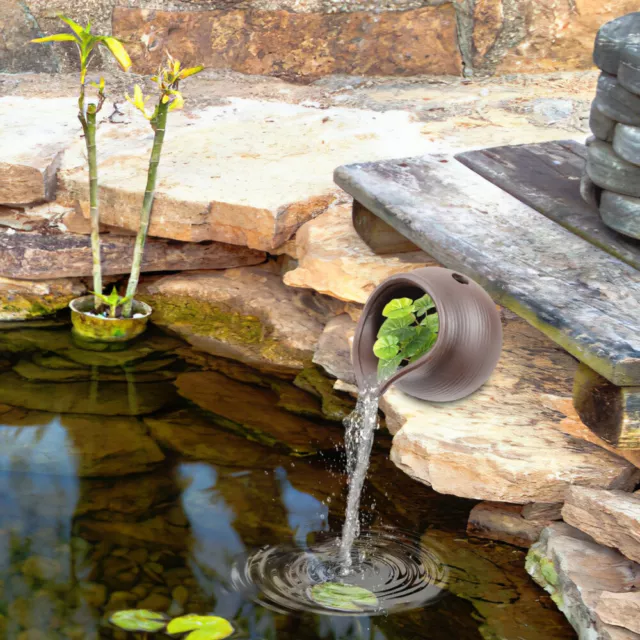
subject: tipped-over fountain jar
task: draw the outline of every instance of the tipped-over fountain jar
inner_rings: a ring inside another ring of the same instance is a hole
[[[370,296],[356,328],[352,356],[357,381],[360,389],[379,386],[380,396],[392,385],[410,395],[423,400],[443,402],[461,399],[479,389],[489,378],[499,360],[502,344],[502,329],[500,315],[495,303],[482,287],[466,276],[446,268],[429,267],[393,276],[381,283]],[[436,341],[430,350],[419,359],[402,367],[384,381],[378,383],[377,376],[378,359],[373,351],[378,332],[385,319],[382,314],[384,308],[392,299],[403,298],[419,299],[426,293],[433,299],[439,319],[439,329]]]

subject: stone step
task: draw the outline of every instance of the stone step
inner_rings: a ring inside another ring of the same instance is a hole
[[[574,415],[572,403],[572,387],[577,364],[571,356],[559,349],[538,331],[509,312],[505,312],[503,354],[492,377],[478,392],[461,401],[439,404],[419,401],[391,388],[382,399],[381,406],[385,413],[388,427],[394,435],[391,457],[398,467],[417,480],[430,485],[438,492],[474,499],[524,504],[532,502],[563,503],[570,486],[575,484],[599,488],[631,490],[640,478],[640,454],[631,451],[628,456],[635,464],[582,438],[590,432]]]
[[[422,134],[423,126],[407,112],[391,111],[386,113],[344,108],[319,109],[283,103],[238,99],[231,99],[229,105],[205,108],[192,113],[180,112],[172,113],[168,123],[149,235],[191,242],[210,240],[248,246],[259,250],[272,250],[287,241],[301,224],[327,210],[339,192],[332,181],[333,169],[342,162],[390,157],[398,147],[414,153],[426,152],[433,144]],[[137,231],[152,137],[148,123],[138,114],[131,114],[131,124],[103,123],[99,128],[97,145],[100,168],[101,220],[104,224]],[[84,142],[78,139],[66,153],[60,173],[60,199],[69,206],[80,200],[85,216],[88,211],[88,192]]]
[[[45,280],[56,278],[91,276],[92,264],[90,237],[84,235],[46,232],[28,232],[4,231],[0,229],[0,276],[31,280]],[[266,253],[244,247],[217,242],[188,243],[149,238],[146,244],[142,268],[143,272],[200,270],[205,269],[221,269],[259,264],[266,260]],[[131,268],[135,237],[104,234],[101,238],[101,253],[104,275],[128,274]]]

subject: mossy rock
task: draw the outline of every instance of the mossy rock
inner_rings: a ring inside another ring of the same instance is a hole
[[[306,368],[299,374],[295,377],[294,383],[297,387],[315,395],[321,399],[322,409],[323,415],[330,420],[340,422],[350,414],[355,407],[356,401],[346,394],[334,390],[333,387],[335,381],[325,376],[319,367],[313,365]]]

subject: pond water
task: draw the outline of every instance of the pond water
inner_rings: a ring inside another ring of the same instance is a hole
[[[362,528],[397,543],[420,546],[447,569],[446,591],[424,608],[373,617],[328,615],[279,607],[237,581],[248,556],[255,552],[320,546],[339,535],[343,525],[347,492],[341,418],[354,402],[312,382],[313,374],[294,381],[285,375],[267,375],[237,363],[199,353],[178,339],[154,329],[123,351],[81,349],[72,339],[68,326],[5,325],[0,329],[0,638],[26,640],[134,638],[108,624],[110,612],[133,608],[160,610],[174,616],[190,612],[223,616],[233,623],[236,638],[298,640],[333,639],[551,640],[576,637],[550,599],[525,575],[523,552],[512,547],[465,537],[465,525],[472,501],[439,495],[398,471],[388,460],[390,438],[383,429],[378,430],[362,501]]]

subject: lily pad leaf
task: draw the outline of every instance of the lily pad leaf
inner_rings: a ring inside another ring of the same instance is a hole
[[[126,610],[115,612],[109,619],[112,624],[126,631],[143,632],[158,632],[165,628],[168,619],[164,614],[148,610],[140,609],[134,609],[132,610]]]
[[[374,343],[373,348],[374,353],[380,360],[389,360],[395,357],[399,351],[399,340],[396,336],[390,335],[385,335],[380,338]]]
[[[192,632],[186,637],[190,640],[219,640],[227,637],[233,634],[234,630],[232,626],[226,619],[215,616],[206,616],[193,614],[189,614],[174,619],[168,624],[166,632],[172,635]]]
[[[423,316],[430,310],[435,308],[435,304],[432,299],[427,293],[424,296],[414,301],[413,306],[414,304],[415,313],[419,316]]]
[[[413,301],[409,298],[398,298],[390,301],[384,308],[382,312],[382,315],[387,318],[398,318],[410,315],[414,312],[414,306]]]
[[[311,590],[311,597],[317,604],[330,609],[359,612],[377,608],[379,603],[377,597],[371,592],[361,587],[340,583],[335,583],[329,582],[313,586]]]
[[[395,373],[400,366],[403,360],[403,355],[399,355],[389,360],[384,360],[380,359],[378,363],[377,373],[377,377],[379,382],[383,382]]]

